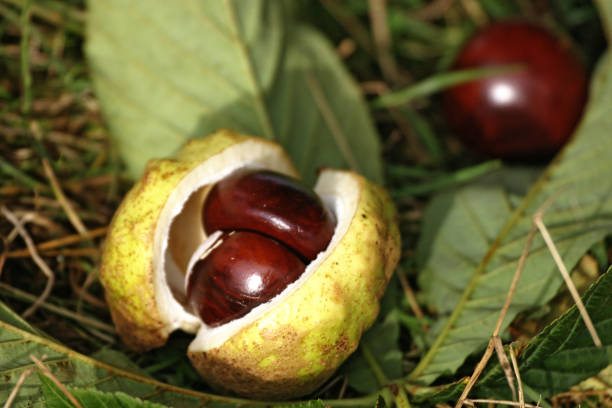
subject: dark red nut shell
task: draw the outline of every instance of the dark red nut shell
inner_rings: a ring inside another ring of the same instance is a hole
[[[296,180],[281,174],[266,170],[243,170],[229,176],[219,182],[213,187],[206,200],[203,211],[203,220],[205,231],[209,234],[217,230],[229,231],[234,230],[246,230],[255,231],[275,238],[296,251],[304,258],[310,260],[326,248],[334,232],[335,220],[313,191]]]
[[[524,64],[525,71],[517,73],[510,73],[467,83],[448,89],[443,96],[443,106],[446,119],[452,130],[471,148],[484,155],[512,159],[528,159],[549,158],[568,140],[581,116],[587,96],[587,73],[581,61],[556,37],[544,29],[531,23],[519,21],[501,21],[484,28],[471,38],[459,54],[454,65],[454,70],[506,64]]]
[[[242,231],[223,235],[221,244],[203,259],[195,263],[188,282],[187,293],[188,302],[207,325],[214,327],[243,316],[255,307],[270,300],[281,292],[292,282],[299,278],[305,269],[305,265],[291,250],[275,240],[256,233]]]

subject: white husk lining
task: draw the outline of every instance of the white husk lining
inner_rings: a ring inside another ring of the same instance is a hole
[[[251,310],[247,315],[218,327],[211,328],[203,324],[197,333],[196,337],[189,347],[189,352],[206,351],[220,346],[243,327],[253,322],[278,305],[293,293],[308,279],[313,275],[324,260],[330,255],[346,233],[356,211],[359,192],[355,179],[338,172],[324,171],[321,176],[314,190],[321,198],[330,211],[336,216],[337,224],[332,238],[326,250],[320,253],[307,267],[299,279],[288,285],[286,289],[268,302],[260,305]]]
[[[300,278],[291,284],[281,293],[268,302],[257,307],[241,318],[214,328],[209,327],[196,316],[186,310],[185,306],[177,300],[169,286],[171,282],[175,289],[184,282],[184,275],[173,261],[168,249],[168,238],[171,222],[181,210],[191,194],[207,185],[217,182],[239,168],[248,167],[261,167],[291,175],[293,170],[285,161],[278,158],[278,153],[256,143],[246,142],[234,146],[207,160],[187,175],[179,184],[169,198],[161,213],[155,238],[155,254],[163,254],[163,256],[155,256],[153,262],[155,277],[156,301],[162,318],[167,324],[164,330],[166,335],[179,328],[187,332],[198,334],[189,347],[189,351],[206,351],[221,345],[240,330],[276,306],[303,284],[328,256],[346,233],[357,207],[358,189],[353,178],[344,176],[341,172],[323,171],[315,189],[325,204],[336,217],[337,226],[328,248],[322,252],[308,266]]]
[[[280,148],[274,148],[267,144],[249,140],[232,146],[213,156],[195,168],[183,178],[168,198],[160,215],[155,233],[154,242],[153,270],[156,301],[161,320],[167,323],[162,330],[163,335],[168,335],[176,329],[180,329],[194,334],[202,324],[200,319],[186,310],[183,304],[176,299],[169,286],[169,282],[177,283],[182,281],[184,274],[177,266],[168,250],[168,238],[172,221],[183,209],[184,205],[192,194],[208,185],[213,184],[238,169],[246,167],[259,168],[266,168],[286,174],[293,175],[294,171],[291,165],[284,157]],[[182,288],[182,283],[174,288]]]

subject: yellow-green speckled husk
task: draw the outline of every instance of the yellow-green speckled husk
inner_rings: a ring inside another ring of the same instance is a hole
[[[147,165],[144,174],[128,193],[116,213],[110,225],[103,254],[100,275],[100,279],[105,289],[106,299],[118,332],[124,342],[133,349],[141,351],[164,345],[167,337],[166,322],[162,321],[156,304],[152,265],[154,237],[160,214],[168,198],[179,182],[184,177],[196,167],[211,157],[238,143],[252,138],[247,136],[223,130],[203,139],[194,139],[187,143],[178,154],[169,159],[151,160]],[[271,143],[261,139],[261,143]]]
[[[206,352],[191,350],[188,354],[196,368],[211,385],[253,398],[266,399],[289,398],[307,394],[322,384],[349,355],[357,348],[362,332],[372,324],[378,314],[379,300],[399,259],[400,241],[394,205],[385,191],[354,173],[327,169],[322,172],[336,172],[355,180],[359,192],[357,209],[344,236],[315,272],[299,288],[270,311],[242,329],[220,346]],[[167,321],[163,321],[156,302],[153,266],[154,239],[160,215],[169,197],[181,180],[199,165],[226,149],[244,141],[252,140],[269,145],[271,149],[279,149],[277,144],[226,131],[221,131],[206,138],[191,141],[174,158],[150,161],[144,174],[127,195],[111,223],[104,250],[100,278],[105,288],[107,301],[119,334],[127,345],[136,350],[142,351],[163,345],[169,333]],[[282,152],[282,160],[288,160]]]
[[[346,234],[330,255],[310,278],[294,293],[271,311],[240,331],[219,347],[205,352],[190,351],[188,355],[201,375],[211,384],[219,388],[260,399],[283,399],[308,394],[322,384],[357,347],[363,331],[373,323],[379,311],[379,300],[398,261],[400,249],[400,237],[396,220],[396,211],[387,193],[358,175],[349,173],[358,180],[360,191],[358,206]]]

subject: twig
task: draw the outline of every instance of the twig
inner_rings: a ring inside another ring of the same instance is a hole
[[[57,179],[49,162],[46,158],[42,158],[42,162],[44,171],[51,184],[53,192],[61,206],[64,210],[69,220],[75,229],[82,235],[87,235],[88,232],[80,218],[65,195]]]
[[[16,397],[17,397],[18,393],[26,379],[26,378],[34,372],[34,368],[30,368],[30,369],[23,371],[20,376],[17,382],[11,392],[8,398],[3,407],[4,408],[10,408]]]
[[[509,348],[512,364],[518,385],[519,403],[520,408],[525,408],[525,402],[521,379],[517,361],[515,353],[511,344]]]
[[[47,283],[42,293],[32,305],[32,306],[25,311],[22,316],[26,317],[30,315],[44,302],[51,292],[55,280],[55,276],[53,272],[45,262],[39,255],[37,251],[34,243],[29,235],[21,223],[14,214],[9,211],[6,207],[2,206],[0,210],[3,214],[17,229],[20,235],[25,242],[33,260],[47,278]]]
[[[31,221],[33,220],[34,216],[32,213],[25,213],[19,218],[21,226],[23,227]],[[19,231],[17,227],[14,227],[6,237],[6,243],[9,244],[13,242],[15,238],[19,235]],[[25,252],[27,257],[28,255],[29,257],[29,252],[26,247]],[[18,216],[17,212],[14,213],[15,217],[19,217]],[[11,257],[8,254],[7,255],[7,257]]]
[[[504,304],[502,308],[492,336],[483,356],[474,371],[455,406],[455,408],[461,408],[467,397],[489,360],[494,350],[494,337],[499,335],[500,330],[512,300],[515,291],[532,245],[536,230],[535,222],[531,228],[527,237],[527,241],[520,258]]]
[[[44,228],[48,230],[49,235],[56,233],[63,233],[64,227],[46,216],[44,211],[40,209],[43,197],[37,196],[36,192],[34,197],[22,197],[19,201],[28,205],[28,199],[32,199],[30,202],[34,208],[31,210],[14,210],[13,212],[21,221],[24,226],[31,223]],[[40,205],[37,200],[41,200]],[[54,199],[53,203],[57,203]]]
[[[465,402],[469,393],[484,370],[488,362],[493,354],[495,348],[494,344],[493,337],[491,337],[488,344],[483,356],[475,368],[473,373],[470,377],[468,383],[465,388],[455,406],[455,408],[461,408]]]
[[[497,356],[505,374],[508,385],[512,392],[513,401],[516,401],[517,396],[516,392],[516,388],[514,382],[513,372],[505,352],[503,348],[503,345],[499,336],[492,336]]]
[[[64,210],[69,220],[75,229],[82,235],[87,235],[88,231],[66,197],[47,158],[42,158],[43,169],[51,185],[53,192],[61,206]],[[33,122],[31,126],[33,133],[39,132],[37,122]]]
[[[30,358],[42,372],[42,374],[49,378],[66,396],[74,406],[78,408],[83,408],[79,402],[68,390],[51,372],[43,363],[32,354],[30,354]]]
[[[547,229],[542,220],[543,214],[539,211],[534,218],[534,220],[556,264],[559,269],[569,291],[578,309],[593,340],[594,344],[598,347],[602,347],[602,343],[589,315],[584,305],[561,257]]]
[[[591,320],[573,284],[557,250],[542,220],[544,214],[556,199],[556,195],[549,198],[536,212],[532,218],[532,226],[527,238],[527,242],[520,257],[518,266],[499,317],[491,339],[484,354],[455,406],[455,408],[460,408],[465,402],[470,391],[492,355],[492,347],[493,338],[499,335],[500,330],[508,310],[517,286],[534,238],[536,230],[540,231],[564,278],[580,312],[592,336],[595,344],[601,347],[601,342],[595,330]]]
[[[493,335],[498,337],[502,325],[508,310],[512,301],[513,296],[515,292],[519,282],[521,274],[523,270],[530,250],[532,245],[536,229],[533,224],[527,238],[527,242],[519,260],[519,262],[504,304],[497,322],[495,327]]]

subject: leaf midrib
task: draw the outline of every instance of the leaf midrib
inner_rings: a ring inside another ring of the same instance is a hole
[[[236,43],[246,62],[246,68],[249,80],[253,88],[256,112],[259,119],[263,127],[263,137],[277,142],[278,138],[273,128],[269,111],[264,99],[264,93],[261,85],[258,81],[254,71],[254,64],[251,56],[246,46],[238,23],[234,1],[230,0],[224,1],[229,19]]]

